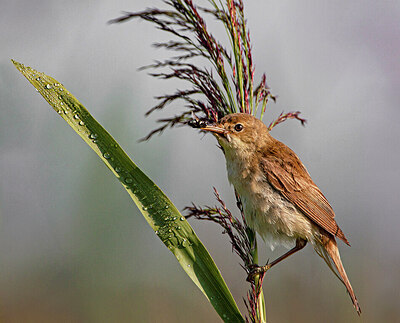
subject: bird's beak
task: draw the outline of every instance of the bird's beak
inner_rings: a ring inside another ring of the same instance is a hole
[[[224,138],[225,139],[229,142],[230,142],[230,137],[227,130],[221,127],[215,126],[211,126],[207,125],[207,126],[200,128],[202,130],[212,132],[213,134],[217,134]]]
[[[222,135],[224,135],[226,132],[227,131],[223,128],[222,128],[215,126],[210,126],[208,125],[202,128],[199,128],[202,130],[211,132],[216,133]]]

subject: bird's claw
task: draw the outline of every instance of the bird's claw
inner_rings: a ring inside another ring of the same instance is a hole
[[[254,264],[249,266],[250,271],[248,275],[246,280],[249,282],[254,282],[256,277],[257,276],[266,272],[270,267],[268,264],[264,266],[260,266],[256,264]]]

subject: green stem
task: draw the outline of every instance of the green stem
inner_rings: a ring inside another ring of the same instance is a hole
[[[267,322],[266,313],[266,306],[263,292],[262,287],[262,281],[260,281],[259,276],[255,276],[255,286],[256,290],[259,290],[259,296],[257,300],[257,309],[256,318],[255,318],[257,323],[265,323]],[[252,251],[253,262],[254,264],[258,264],[258,252],[256,234],[253,230],[252,235],[253,240],[252,242],[253,246]]]

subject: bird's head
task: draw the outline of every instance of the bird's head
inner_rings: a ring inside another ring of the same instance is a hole
[[[242,113],[237,113],[233,114],[230,114],[221,119],[217,124],[204,126],[201,130],[212,132],[225,152],[232,151],[236,153],[245,152],[253,152],[258,150],[262,144],[264,145],[271,140],[267,126],[261,121],[250,114]]]

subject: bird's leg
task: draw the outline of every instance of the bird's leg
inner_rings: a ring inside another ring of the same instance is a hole
[[[258,266],[256,265],[253,267],[248,275],[247,280],[248,282],[254,281],[255,276],[264,273],[277,264],[291,255],[302,249],[306,246],[307,242],[307,241],[302,239],[298,239],[297,238],[295,247],[290,250],[283,255],[276,259],[272,262],[268,263],[264,266]]]

